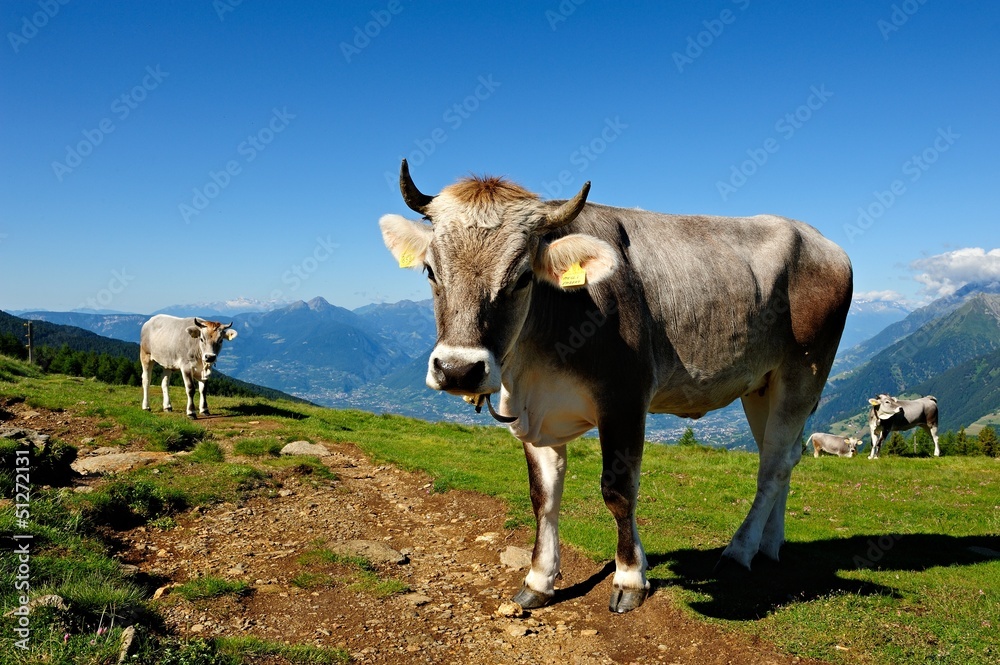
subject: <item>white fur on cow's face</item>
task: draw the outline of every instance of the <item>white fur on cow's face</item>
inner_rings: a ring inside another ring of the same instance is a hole
[[[873,398],[868,401],[877,408],[877,414],[880,419],[885,420],[903,412],[903,407],[891,396],[884,394],[880,394],[877,398]]]
[[[206,379],[211,373],[211,366],[216,362],[224,341],[234,339],[237,335],[237,331],[227,326],[222,326],[217,323],[201,321],[196,318],[196,325],[188,327],[187,331],[190,336],[198,341],[199,359],[203,365],[202,376]]]
[[[431,388],[467,395],[491,394],[500,390],[500,369],[517,340],[529,310],[534,280],[542,280],[561,289],[560,276],[577,262],[586,271],[586,285],[596,284],[615,271],[617,254],[609,244],[585,234],[570,234],[549,243],[542,240],[540,226],[552,207],[515,185],[494,179],[463,181],[442,191],[427,207],[425,212],[432,226],[393,215],[382,216],[380,225],[386,246],[403,267],[423,267],[431,284],[437,323],[438,342],[429,361],[427,383]]]

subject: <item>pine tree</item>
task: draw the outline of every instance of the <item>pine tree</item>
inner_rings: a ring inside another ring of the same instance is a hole
[[[955,455],[955,444],[956,436],[954,432],[950,430],[940,435],[939,444],[942,456],[951,455]]]
[[[906,440],[902,433],[897,431],[893,431],[888,439],[882,447],[882,452],[894,455],[906,455],[908,452],[908,448]]]
[[[684,432],[677,442],[678,445],[700,445],[695,436],[692,428],[688,427]]]
[[[970,455],[970,443],[964,425],[955,436],[954,449],[956,455]]]
[[[979,432],[978,441],[981,452],[988,457],[997,457],[1000,452],[1000,444],[995,429],[991,426],[986,426]]]
[[[932,455],[933,451],[933,441],[929,433],[923,427],[918,427],[913,432],[911,436],[910,444],[912,452],[912,456],[923,457],[928,457]]]

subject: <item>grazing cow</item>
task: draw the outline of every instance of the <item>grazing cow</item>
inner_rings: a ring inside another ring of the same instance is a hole
[[[882,393],[877,398],[870,398],[869,427],[871,432],[872,442],[869,459],[877,459],[882,444],[892,431],[904,431],[920,426],[927,430],[934,442],[934,456],[940,456],[938,433],[938,407],[936,397],[927,396],[912,400],[901,400]]]
[[[813,433],[809,438],[807,444],[813,446],[814,457],[819,458],[821,452],[824,452],[842,457],[853,457],[858,449],[862,444],[861,439],[850,437],[843,437],[825,433]]]
[[[209,415],[205,392],[205,383],[217,358],[224,340],[233,340],[237,335],[237,331],[231,328],[232,323],[226,325],[197,318],[182,318],[161,314],[153,317],[142,325],[140,343],[140,361],[142,366],[143,410],[149,410],[149,387],[153,361],[164,368],[162,381],[163,411],[172,411],[168,388],[172,370],[180,370],[183,379],[187,398],[186,413],[189,418],[196,418],[193,398],[196,381],[200,398],[199,411],[202,415]]]
[[[758,552],[776,560],[784,537],[784,515],[791,471],[801,456],[803,424],[816,407],[839,342],[852,295],[852,267],[844,251],[807,224],[769,215],[744,218],[669,215],[586,203],[589,182],[569,201],[544,201],[510,181],[491,177],[463,179],[432,196],[419,192],[403,160],[399,182],[406,205],[424,217],[424,222],[387,214],[379,220],[384,241],[401,266],[425,269],[433,295],[438,339],[429,359],[427,385],[478,403],[500,392],[499,410],[514,436],[523,442],[537,531],[531,567],[514,600],[529,609],[549,603],[560,568],[558,516],[567,463],[566,443],[597,426],[603,458],[602,495],[617,524],[618,541],[610,609],[621,613],[640,606],[647,595],[646,562],[635,519],[647,411],[696,418],[740,398],[761,454],[756,494],[749,513],[722,556],[747,568]]]

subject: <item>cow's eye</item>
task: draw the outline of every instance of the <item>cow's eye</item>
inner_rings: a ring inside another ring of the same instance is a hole
[[[531,270],[527,270],[523,272],[514,284],[512,290],[515,291],[521,290],[528,286],[531,282],[533,276]]]
[[[429,281],[436,284],[435,274],[433,270],[429,265],[425,263],[424,267]]]

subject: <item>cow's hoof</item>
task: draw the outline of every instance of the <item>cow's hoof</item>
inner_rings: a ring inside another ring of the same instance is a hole
[[[165,406],[163,410],[165,411],[163,412],[172,412],[173,410],[171,406]]]
[[[205,410],[206,411],[201,411],[198,413],[202,416],[209,416],[211,415],[209,411]]]
[[[644,588],[640,589],[633,589],[614,587],[609,602],[609,611],[616,613],[623,613],[631,611],[641,606],[647,597],[648,589]]]
[[[194,413],[188,413],[186,414],[189,419],[196,420],[198,416]]]
[[[713,574],[718,578],[743,578],[749,575],[751,571],[750,566],[742,562],[733,556],[724,553],[720,558],[713,569]]]
[[[146,411],[151,411],[151,408],[147,406],[141,408],[143,409],[141,410]]]
[[[544,606],[551,602],[555,594],[545,594],[532,590],[526,585],[522,585],[521,590],[511,598],[512,602],[519,604],[523,609],[536,609]]]

